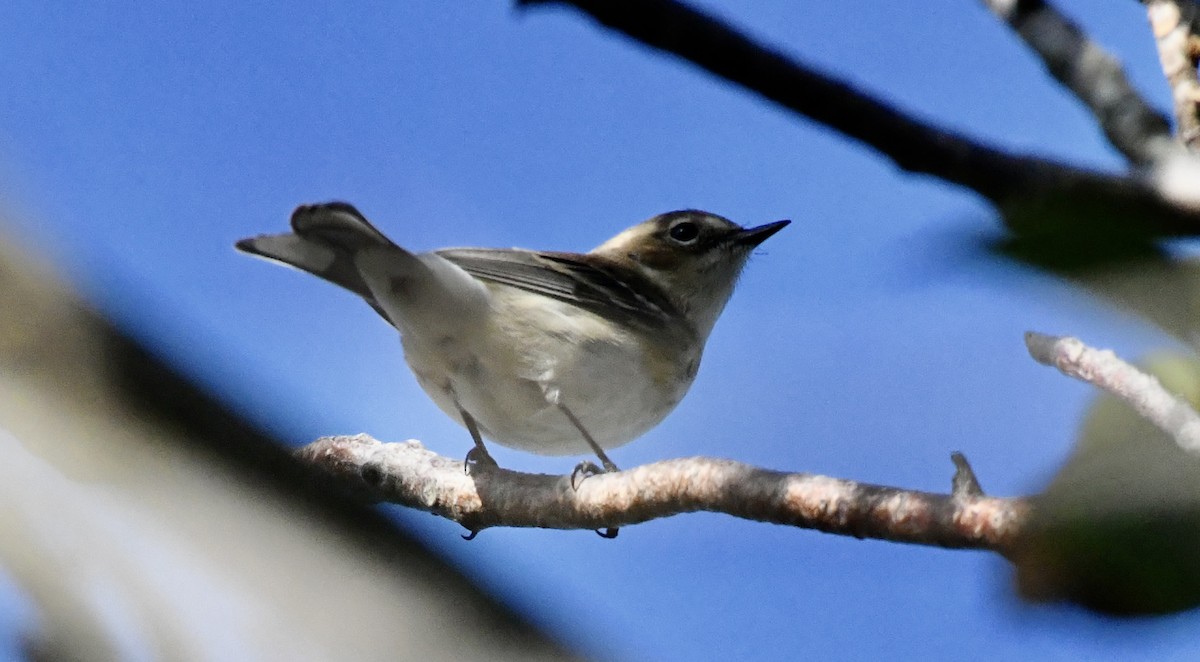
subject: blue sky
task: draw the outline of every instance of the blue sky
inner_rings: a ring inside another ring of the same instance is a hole
[[[367,306],[325,283],[236,254],[238,237],[282,230],[296,204],[339,198],[353,202],[398,242],[413,249],[468,245],[586,250],[644,217],[685,206],[708,209],[747,225],[789,217],[795,222],[762,247],[717,326],[693,391],[664,424],[611,456],[621,466],[696,454],[926,490],[948,488],[951,450],[965,451],[989,493],[1023,494],[1037,489],[1066,455],[1092,391],[1030,361],[1021,342],[1025,329],[1074,334],[1133,358],[1167,342],[1158,332],[1053,279],[991,258],[979,246],[1000,233],[996,215],[974,195],[928,178],[904,175],[873,153],[680,63],[632,44],[562,10],[515,11],[509,3],[364,2],[150,3],[114,10],[110,4],[9,1],[0,6],[0,77],[9,87],[0,110],[0,197],[13,214],[7,231],[49,254],[98,307],[249,416],[297,445],[324,434],[366,431],[381,439],[418,438],[444,455],[462,456],[470,439],[425,397],[404,365],[396,337]],[[1196,615],[1118,622],[1066,608],[1021,606],[1011,595],[1006,564],[992,555],[864,542],[712,515],[692,515],[626,528],[615,542],[584,532],[489,530],[467,544],[453,523],[395,508],[395,516],[504,600],[584,652],[620,659],[963,657],[978,659],[1191,659],[1196,642]],[[1084,111],[1044,74],[1040,64],[978,3],[944,0],[894,4],[862,0],[836,3],[705,3],[753,34],[925,118],[1002,145],[1112,170],[1122,164]],[[1060,4],[1124,60],[1135,85],[1163,109],[1169,100],[1140,4],[1078,1]],[[496,449],[501,465],[533,471],[568,472],[574,461]]]

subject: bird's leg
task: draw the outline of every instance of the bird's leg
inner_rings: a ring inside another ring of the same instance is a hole
[[[581,462],[576,466],[571,475],[571,484],[573,489],[578,489],[577,478],[582,475],[582,479],[605,472],[616,472],[620,469],[607,457],[602,448],[594,439],[570,410],[560,403],[558,407],[571,422],[581,434],[600,460],[603,466],[603,470],[594,463],[587,460]],[[614,527],[608,527],[602,530],[597,529],[596,533],[604,538],[611,539],[617,537],[620,528]]]
[[[559,408],[582,435],[593,451],[601,461],[604,470],[600,471],[593,462],[587,461],[580,464],[580,467],[589,466],[591,475],[607,472],[616,472],[620,469],[607,457],[602,448],[594,439],[570,410],[564,405],[558,404]]]
[[[474,442],[475,446],[467,453],[464,464],[464,471],[469,474],[472,466],[489,467],[498,467],[497,463],[489,454],[483,441],[476,422],[472,416],[456,402],[459,413]]]

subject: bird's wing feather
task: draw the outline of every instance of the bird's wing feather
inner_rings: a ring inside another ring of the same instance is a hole
[[[436,253],[478,279],[550,297],[607,317],[651,328],[660,328],[678,319],[673,306],[658,287],[633,270],[596,256],[567,253],[539,252],[516,249],[487,249],[462,248],[440,250]]]

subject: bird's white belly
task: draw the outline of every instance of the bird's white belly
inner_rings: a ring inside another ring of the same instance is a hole
[[[579,333],[582,324],[596,323],[592,315],[573,307],[546,307],[544,302],[539,310],[525,312],[542,318],[535,324],[525,324],[518,328],[496,328],[464,338],[441,338],[435,347],[423,339],[404,337],[405,357],[425,390],[444,412],[461,422],[460,407],[476,420],[484,437],[508,447],[549,455],[588,454],[592,449],[561,408],[566,406],[603,448],[613,448],[633,440],[660,422],[678,403],[690,385],[692,370],[664,372],[651,369],[643,348],[628,335],[596,332]]]

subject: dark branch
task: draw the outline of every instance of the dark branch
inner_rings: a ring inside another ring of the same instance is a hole
[[[698,457],[664,461],[620,472],[591,476],[573,490],[568,476],[529,474],[498,469],[476,470],[467,476],[462,462],[436,455],[416,442],[384,444],[366,435],[323,438],[297,451],[299,457],[328,471],[375,500],[405,505],[447,517],[474,532],[494,526],[589,530],[630,525],[679,514],[700,511],[720,512],[747,519],[814,529],[835,534],[952,548],[986,549],[1003,553],[1011,549],[1030,508],[1024,499],[988,498],[968,487],[951,494],[937,494],[864,484],[817,475],[776,472],[728,460]]]
[[[1013,231],[1024,234],[1085,230],[1093,236],[1117,234],[1147,236],[1200,234],[1200,213],[1168,202],[1150,184],[1134,177],[1104,174],[1055,161],[1006,152],[959,134],[924,123],[838,80],[819,73],[774,50],[758,44],[722,22],[674,0],[522,0],[522,5],[567,4],[586,12],[601,23],[647,45],[678,56],[771,101],[870,145],[907,171],[928,174],[970,188],[997,204]],[[1070,227],[1045,227],[1046,219],[1061,217],[1063,209],[1076,209],[1080,201],[1107,213],[1095,214],[1091,208],[1066,221]]]

